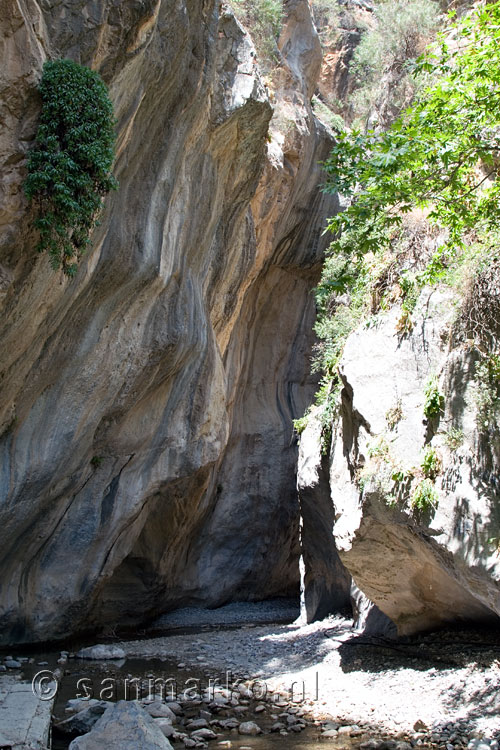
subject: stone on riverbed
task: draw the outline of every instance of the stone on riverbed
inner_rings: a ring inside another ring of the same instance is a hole
[[[208,728],[201,728],[196,730],[191,733],[191,738],[197,741],[201,741],[203,742],[212,740],[217,739],[217,734]]]
[[[20,669],[22,665],[18,660],[12,659],[6,659],[4,663],[7,668],[10,669]]]
[[[120,701],[107,709],[94,726],[90,732],[72,741],[68,750],[100,750],[104,747],[108,750],[151,750],[172,750],[172,746],[152,717],[137,704],[133,702]]]
[[[194,719],[188,723],[188,727],[190,731],[203,728],[207,728],[208,724],[207,720],[203,718],[198,718],[200,719]]]
[[[84,648],[76,653],[77,658],[92,660],[105,660],[124,659],[126,656],[125,651],[121,648],[112,644],[99,644],[94,646]]]
[[[57,730],[66,734],[77,735],[82,735],[88,733],[99,719],[109,707],[114,705],[110,702],[104,701],[94,701],[92,705],[88,706],[74,715],[55,725]]]
[[[157,718],[153,720],[160,729],[165,737],[169,738],[173,736],[176,730],[171,723],[169,719],[163,718]]]
[[[74,698],[76,699],[69,699],[66,704],[65,709],[65,713],[77,713],[102,702],[97,699]]]
[[[262,729],[254,722],[248,721],[249,722],[244,722],[240,724],[238,730],[240,734],[246,735],[250,735],[254,736],[258,734],[262,733]]]
[[[175,722],[177,718],[175,714],[168,706],[168,705],[160,701],[156,701],[152,703],[145,706],[145,710],[154,718],[164,718],[168,719],[171,723]]]

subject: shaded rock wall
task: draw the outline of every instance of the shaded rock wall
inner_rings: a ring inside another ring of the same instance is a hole
[[[312,116],[308,97],[319,69],[319,47],[306,0],[291,0],[287,6],[284,58],[277,92],[293,113],[293,126],[286,136],[276,130],[269,144],[267,133],[272,110],[258,72],[251,40],[229,11],[211,0],[130,2],[67,0],[61,3],[8,0],[0,30],[3,58],[0,144],[2,207],[0,218],[0,379],[2,394],[0,406],[0,631],[5,642],[61,637],[85,628],[136,622],[167,608],[191,603],[215,605],[231,599],[298,593],[298,525],[291,418],[301,414],[315,387],[308,373],[313,304],[309,291],[316,278],[325,242],[320,236],[325,217],[335,211],[335,201],[318,193],[319,161],[329,150],[328,136]],[[109,85],[118,123],[116,173],[121,189],[106,200],[102,223],[94,233],[93,246],[73,281],[52,273],[45,257],[36,256],[29,211],[22,194],[26,152],[33,140],[40,104],[35,90],[44,59],[67,56],[98,69]],[[300,28],[300,55],[292,42]]]
[[[298,462],[298,478],[297,485],[299,498],[301,519],[301,545],[304,569],[303,588],[304,610],[301,614],[308,623],[321,619],[334,612],[351,613],[351,576],[340,559],[333,532],[335,521],[335,507],[331,500],[329,476],[329,457],[321,453],[321,425],[316,408],[309,416],[307,425],[301,435]]]

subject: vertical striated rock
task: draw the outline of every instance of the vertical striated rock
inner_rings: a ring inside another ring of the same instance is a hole
[[[258,72],[251,39],[229,11],[210,0],[128,2],[68,0],[55,4],[18,0],[2,18],[3,76],[1,156],[3,209],[0,215],[0,379],[2,394],[0,406],[0,627],[4,642],[60,637],[85,628],[136,622],[165,609],[189,603],[216,604],[231,599],[298,593],[298,516],[291,418],[300,414],[313,393],[308,361],[314,308],[310,289],[317,277],[325,241],[321,236],[324,219],[335,210],[335,200],[320,194],[318,161],[328,154],[328,136],[312,116],[309,98],[319,66],[319,47],[306,0],[289,3],[277,97],[287,107],[292,125],[284,136],[276,127],[269,145],[266,138],[272,111]],[[22,189],[26,153],[34,136],[39,108],[36,88],[44,58],[66,56],[98,69],[109,85],[118,123],[116,173],[121,189],[108,199],[93,245],[75,279],[60,278],[49,269],[47,259],[34,253],[34,238]]]

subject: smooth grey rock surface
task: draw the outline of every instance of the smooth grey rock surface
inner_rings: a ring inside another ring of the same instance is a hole
[[[73,740],[69,746],[70,750],[102,750],[105,746],[109,750],[152,750],[172,750],[172,746],[159,727],[149,715],[136,703],[129,701],[120,701],[107,709],[94,726],[90,732]]]
[[[0,23],[7,65],[1,69],[0,211],[0,560],[5,582],[0,591],[0,632],[4,643],[60,638],[83,629],[132,624],[182,606],[217,606],[228,601],[298,595],[298,510],[295,491],[296,452],[291,419],[301,414],[316,388],[308,370],[315,305],[311,294],[327,239],[322,234],[325,218],[336,210],[336,199],[320,193],[320,162],[330,150],[329,136],[312,115],[309,99],[321,54],[306,0],[291,3],[285,15],[283,62],[276,76],[275,100],[282,103],[291,126],[284,134],[275,118],[267,139],[272,109],[257,69],[252,41],[230,12],[215,2],[151,0],[129,3],[97,0],[83,12],[68,0],[55,4],[7,0]],[[116,175],[121,189],[106,198],[102,220],[74,280],[51,271],[47,258],[36,253],[30,211],[22,191],[27,151],[32,145],[41,106],[36,88],[46,57],[69,57],[99,70],[109,86],[117,121]]]
[[[9,747],[13,750],[44,750],[48,747],[51,727],[51,718],[54,702],[53,698],[43,701],[32,691],[32,682],[24,682],[11,675],[1,675],[0,680],[0,738],[2,746]]]

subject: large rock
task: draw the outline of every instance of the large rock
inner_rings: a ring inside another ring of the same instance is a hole
[[[0,22],[3,55],[0,148],[2,207],[0,215],[0,383],[0,563],[4,572],[0,595],[0,631],[3,642],[57,638],[85,628],[132,623],[176,606],[221,604],[232,598],[248,599],[298,594],[298,511],[295,493],[295,450],[291,421],[309,403],[316,383],[308,374],[314,304],[310,293],[327,239],[321,236],[325,217],[335,211],[335,199],[321,194],[318,162],[327,155],[330,141],[312,114],[308,98],[318,70],[318,44],[306,0],[290,3],[283,39],[283,64],[277,75],[276,101],[285,103],[286,133],[276,119],[268,143],[268,125],[272,110],[256,66],[252,41],[230,13],[213,0],[116,2],[100,0],[88,5],[7,0]],[[53,273],[46,257],[37,255],[30,211],[22,194],[26,152],[33,142],[40,104],[36,89],[43,62],[48,56],[73,58],[98,70],[109,85],[117,119],[116,173],[121,189],[109,197],[90,250],[74,280]]]
[[[172,746],[159,727],[155,722],[137,703],[125,701],[119,701],[118,703],[107,709],[94,726],[90,732],[73,740],[69,746],[70,750],[101,750],[105,747],[109,750],[152,750],[172,750]]]
[[[374,327],[362,327],[349,337],[340,370],[344,384],[340,420],[335,428],[330,473],[331,495],[336,514],[335,541],[342,560],[359,588],[397,625],[399,633],[408,634],[452,621],[495,619],[500,613],[500,562],[491,538],[498,537],[500,507],[496,480],[499,458],[494,445],[485,451],[475,426],[476,410],[471,394],[474,374],[473,356],[467,347],[449,348],[449,325],[455,310],[450,294],[437,290],[423,293],[414,315],[414,328],[409,336],[396,336],[396,325],[401,312],[396,306]],[[432,446],[441,460],[441,468],[435,481],[436,503],[421,512],[411,507],[411,491],[405,494],[404,485],[394,500],[392,475],[397,468],[414,470],[413,488],[422,478],[421,464],[426,444]],[[444,396],[444,411],[440,419],[426,420],[423,412],[425,388],[431,376],[437,377]],[[450,449],[447,434],[451,427],[463,429],[463,443]]]

